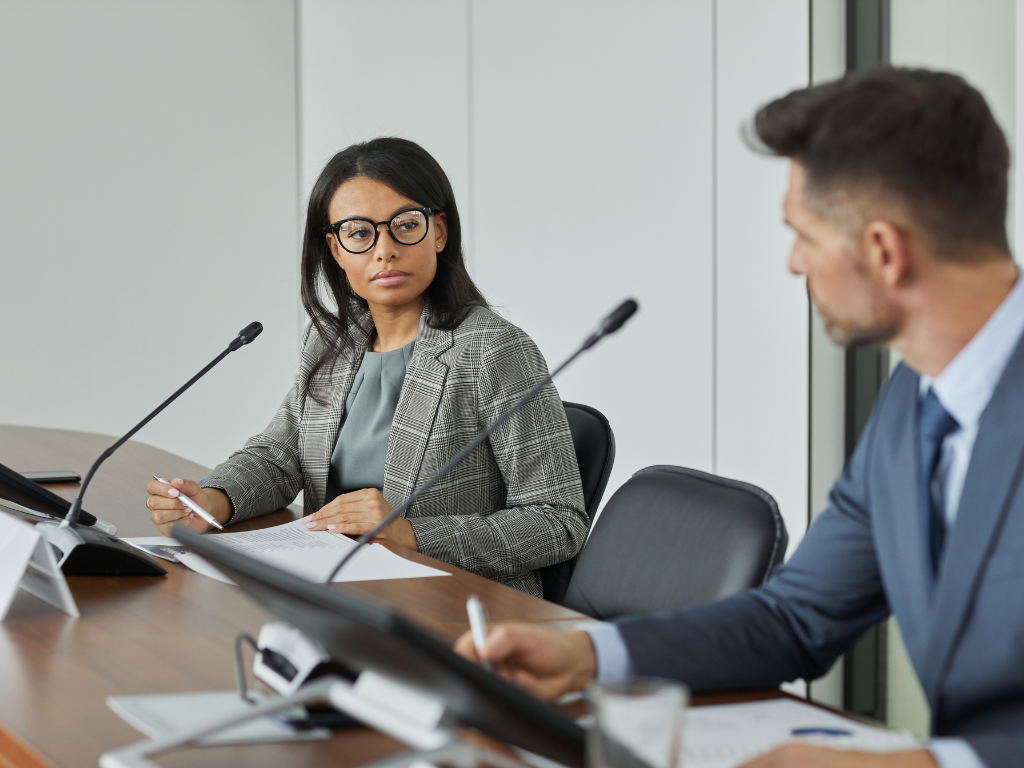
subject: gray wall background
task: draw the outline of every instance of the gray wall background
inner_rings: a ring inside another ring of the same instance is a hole
[[[351,142],[389,133],[411,137],[433,151],[452,178],[466,224],[470,268],[491,302],[531,334],[554,364],[623,296],[636,295],[643,309],[628,329],[580,361],[558,384],[565,399],[594,404],[611,418],[620,449],[608,495],[634,471],[652,463],[683,464],[754,482],[777,497],[795,546],[806,526],[808,503],[808,311],[802,282],[785,273],[790,237],[780,221],[786,164],[757,156],[743,144],[739,129],[759,104],[809,80],[808,0],[750,3],[743,0],[518,2],[380,0],[230,0],[140,3],[97,0],[77,4],[0,0],[0,258],[4,290],[0,310],[0,421],[120,434],[218,352],[240,327],[257,318],[267,327],[260,341],[231,357],[140,434],[138,438],[212,466],[266,424],[293,379],[303,318],[298,301],[299,222],[306,192],[326,158]],[[350,88],[370,89],[373,108],[353,113]]]
[[[257,319],[267,328],[259,341],[230,357],[142,432],[138,438],[207,465],[215,464],[268,422],[294,375],[298,331],[295,37],[293,4],[276,0],[232,0],[140,3],[129,0],[93,0],[85,3],[0,1],[0,380],[0,422],[122,434],[220,352],[242,327]]]

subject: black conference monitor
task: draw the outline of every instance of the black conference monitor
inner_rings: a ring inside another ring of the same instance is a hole
[[[276,617],[291,624],[318,642],[333,659],[356,672],[369,669],[388,676],[445,703],[446,717],[460,725],[471,727],[502,741],[576,768],[584,766],[584,731],[558,708],[543,702],[455,653],[448,645],[387,608],[326,585],[314,584],[214,542],[217,537],[202,535],[181,526],[173,526],[172,533],[185,547],[209,560]]]
[[[0,497],[49,514],[62,519],[70,508],[70,502],[57,495],[51,491],[0,463]]]

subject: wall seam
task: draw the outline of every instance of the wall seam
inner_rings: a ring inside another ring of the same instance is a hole
[[[468,172],[467,187],[468,229],[469,253],[467,257],[467,266],[471,268],[475,262],[476,223],[475,218],[476,205],[475,188],[475,148],[474,101],[474,61],[473,50],[474,46],[473,33],[474,29],[473,14],[473,0],[466,0],[466,31],[467,49],[466,53],[467,71],[467,168]]]
[[[297,288],[301,290],[301,250],[304,231],[303,168],[302,74],[301,0],[293,0],[293,31],[295,91],[295,151],[296,173],[296,233],[298,240]],[[297,305],[297,329],[296,340],[300,340],[305,324],[304,309],[301,300]],[[301,356],[301,345],[297,345],[296,357],[298,361]],[[295,295],[301,296],[301,291],[297,290]]]
[[[711,458],[712,472],[717,474],[718,460],[718,320],[718,144],[717,140],[718,124],[718,89],[717,20],[718,0],[712,0],[712,185],[712,347],[712,385],[711,400],[712,404],[711,445]]]

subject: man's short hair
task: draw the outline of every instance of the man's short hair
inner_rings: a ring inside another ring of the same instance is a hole
[[[1009,252],[1006,229],[1009,150],[1003,134],[981,94],[958,75],[925,70],[884,67],[844,77],[837,81],[797,90],[760,108],[753,123],[758,137],[772,153],[798,161],[805,169],[807,205],[825,218],[856,233],[872,218],[884,218],[885,206],[902,206],[938,256],[952,256],[964,244],[984,244]]]

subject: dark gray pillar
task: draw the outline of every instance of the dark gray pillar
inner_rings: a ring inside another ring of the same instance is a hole
[[[886,721],[887,643],[886,623],[882,622],[867,632],[844,657],[844,709],[882,721]],[[888,377],[889,367],[889,350],[876,346],[853,347],[846,351],[845,418],[846,460],[850,458],[881,388]],[[854,72],[889,63],[890,25],[890,0],[847,0],[847,72]]]

